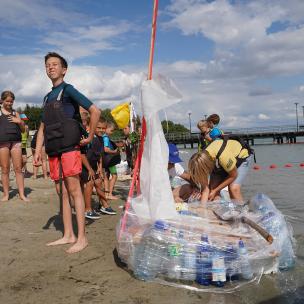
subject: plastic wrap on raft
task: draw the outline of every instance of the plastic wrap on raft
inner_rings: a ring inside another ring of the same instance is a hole
[[[211,202],[203,206],[197,202],[176,205],[180,215],[177,219],[151,221],[136,214],[132,208],[128,210],[126,230],[121,232],[117,247],[119,257],[125,262],[136,278],[146,281],[157,281],[165,284],[181,286],[186,288],[203,291],[211,291],[222,287],[223,292],[231,290],[253,281],[259,281],[262,274],[276,273],[280,270],[287,270],[294,265],[295,257],[293,249],[294,243],[291,229],[281,212],[277,210],[271,200],[265,194],[258,194],[250,200],[248,204],[241,206],[227,201]],[[257,231],[243,221],[244,216],[264,229],[273,237],[273,241],[269,242]],[[226,217],[218,218],[217,213],[226,214]]]

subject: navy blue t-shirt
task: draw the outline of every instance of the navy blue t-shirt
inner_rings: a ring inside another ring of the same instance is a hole
[[[71,85],[64,82],[61,83],[61,84],[57,86],[52,88],[52,91],[47,94],[45,98],[46,99],[47,97],[46,103],[51,102],[57,100],[57,98],[61,90],[63,89],[64,85],[66,85],[66,87],[64,91],[63,102],[63,108],[65,113],[68,118],[74,118],[75,113],[78,113],[78,107],[80,106],[84,108],[86,110],[88,110],[92,104],[92,102],[86,97],[77,90]],[[43,111],[42,118],[42,122],[44,122],[44,113]]]

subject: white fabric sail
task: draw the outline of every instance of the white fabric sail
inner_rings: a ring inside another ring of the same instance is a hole
[[[172,81],[159,75],[158,77],[152,80],[147,80],[142,83],[141,94],[142,109],[146,120],[147,128],[147,132],[141,164],[140,175],[141,195],[132,201],[133,210],[140,216],[152,220],[175,218],[177,214],[171,188],[167,169],[168,163],[168,146],[162,128],[158,113],[159,111],[176,103],[181,100],[181,95]]]

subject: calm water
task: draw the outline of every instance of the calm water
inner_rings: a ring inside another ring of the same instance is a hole
[[[297,262],[294,270],[271,276],[264,276],[258,285],[253,284],[245,288],[233,295],[212,295],[207,303],[215,304],[218,303],[232,304],[245,303],[253,304],[258,303],[277,304],[300,304],[304,303],[304,167],[300,167],[299,164],[304,162],[304,144],[289,145],[285,144],[283,145],[259,145],[254,147],[256,152],[257,164],[262,168],[259,170],[250,170],[243,187],[243,193],[246,199],[247,199],[259,192],[267,194],[273,201],[278,209],[282,211],[292,225],[297,243],[296,253],[297,255]],[[185,161],[184,166],[187,167],[187,161],[196,150],[186,149],[181,149],[181,157]],[[270,164],[275,164],[279,167],[275,169],[269,169]],[[289,168],[283,167],[288,163],[293,165]]]

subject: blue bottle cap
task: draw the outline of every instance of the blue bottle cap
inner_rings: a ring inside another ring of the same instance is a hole
[[[204,242],[208,242],[208,235],[206,234],[202,234],[201,237],[201,241]]]
[[[155,229],[162,230],[167,230],[169,228],[169,224],[162,220],[157,220],[156,222],[155,220],[154,227]]]

